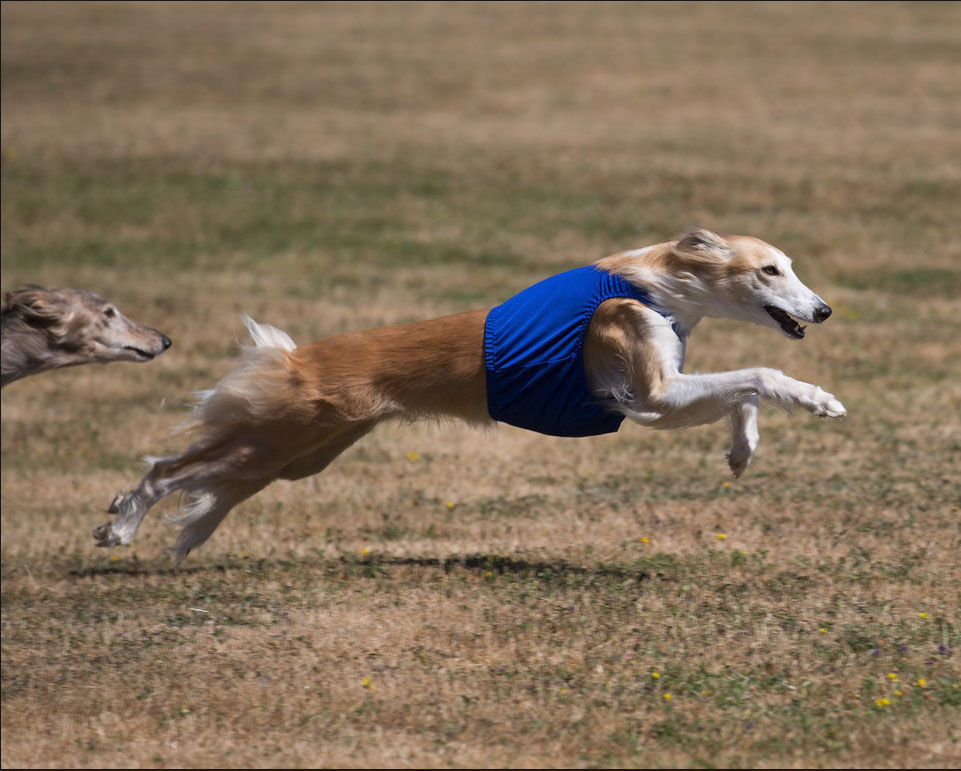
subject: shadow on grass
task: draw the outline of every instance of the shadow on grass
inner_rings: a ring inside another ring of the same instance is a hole
[[[88,578],[102,576],[120,575],[125,576],[160,576],[167,575],[174,576],[211,573],[223,573],[235,566],[225,563],[209,565],[200,565],[185,567],[174,565],[166,567],[159,567],[143,562],[137,562],[122,564],[113,564],[69,570],[68,574],[72,577],[79,578]]]
[[[458,569],[540,577],[554,577],[562,575],[593,576],[624,579],[649,580],[653,578],[663,579],[664,575],[660,573],[653,574],[645,570],[614,565],[599,564],[592,566],[587,566],[571,563],[561,559],[546,561],[537,561],[494,555],[475,555],[441,558],[403,558],[385,557],[371,562],[385,566],[396,565],[443,569],[446,574]]]
[[[292,569],[315,569],[322,574],[338,568],[359,568],[373,572],[384,571],[392,567],[409,567],[441,570],[448,574],[456,570],[514,575],[545,579],[569,576],[577,576],[627,580],[648,580],[671,581],[674,577],[668,573],[621,565],[599,564],[588,566],[561,560],[534,560],[496,555],[475,554],[448,557],[398,557],[367,555],[360,557],[346,555],[330,559],[309,558],[300,560],[238,559],[203,565],[187,566],[173,565],[161,567],[146,562],[112,563],[68,571],[69,575],[76,578],[92,578],[102,576],[169,576],[222,573],[237,569],[267,573],[275,571],[288,572]]]

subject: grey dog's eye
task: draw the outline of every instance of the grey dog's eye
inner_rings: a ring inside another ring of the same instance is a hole
[[[117,314],[116,308],[111,307],[107,307],[104,311],[104,315],[108,318],[114,318]]]
[[[776,276],[780,275],[780,273],[776,267],[772,265],[762,267],[762,271],[767,275]]]

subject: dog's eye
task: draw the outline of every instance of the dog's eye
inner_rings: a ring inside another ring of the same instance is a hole
[[[112,307],[108,307],[103,311],[104,315],[108,318],[114,318],[117,314],[116,309]]]
[[[772,265],[762,267],[762,271],[767,275],[776,276],[780,275],[779,269]]]

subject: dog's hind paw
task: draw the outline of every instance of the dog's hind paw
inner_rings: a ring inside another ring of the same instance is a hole
[[[109,522],[96,528],[92,531],[92,535],[98,547],[106,547],[122,545],[122,540],[113,530],[113,523]]]
[[[107,513],[114,514],[120,514],[120,505],[128,494],[123,490],[119,490],[106,510]]]

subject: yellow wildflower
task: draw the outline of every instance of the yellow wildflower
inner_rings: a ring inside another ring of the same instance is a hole
[[[921,612],[918,614],[920,618],[927,618],[929,617],[927,613],[925,612]]]
[[[369,549],[365,547],[360,550],[360,553],[362,556],[370,553]]]
[[[638,541],[642,543],[647,544],[651,542],[649,538],[645,537],[642,537],[638,538]]]
[[[419,460],[421,457],[420,453],[416,451],[409,451],[405,453],[408,460],[413,462]]]
[[[890,700],[886,698],[880,698],[875,701],[877,706],[881,707],[888,706],[891,704]]]
[[[898,696],[902,696],[903,694],[904,693],[900,690],[896,690],[895,692],[894,690],[894,695]]]
[[[926,688],[926,679],[924,678],[919,678],[917,682],[917,685],[922,688]]]
[[[665,693],[663,696],[663,697],[666,701],[670,701],[672,699],[672,695],[669,693]]]
[[[118,561],[122,558],[118,555],[111,555],[110,557],[110,561]]]
[[[452,510],[457,506],[456,502],[451,501],[447,501],[445,505],[448,510]]]
[[[898,675],[895,673],[891,672],[886,675],[887,679],[894,681],[898,681]]]
[[[717,537],[718,540],[723,540],[727,538],[727,535],[724,533],[718,533],[716,537]]]
[[[660,674],[657,672],[653,672],[652,671],[651,676],[653,679],[657,679],[660,678]]]
[[[821,627],[819,630],[820,633],[825,634],[828,632],[828,629],[824,627]]]

